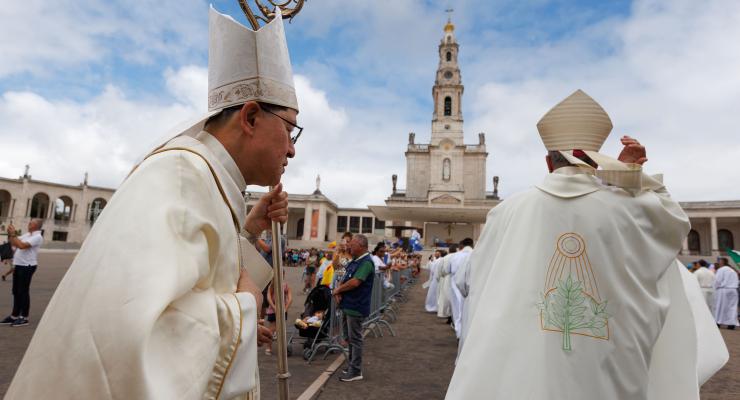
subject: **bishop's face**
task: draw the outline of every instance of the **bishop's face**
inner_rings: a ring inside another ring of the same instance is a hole
[[[255,184],[263,186],[273,186],[278,184],[288,164],[288,158],[295,157],[295,149],[290,136],[295,124],[297,116],[297,111],[290,109],[277,109],[271,112],[261,111],[255,120],[255,129],[257,133],[252,154],[255,158],[258,171],[255,175]]]

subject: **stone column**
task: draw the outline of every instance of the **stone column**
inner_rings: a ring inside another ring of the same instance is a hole
[[[304,218],[304,227],[302,240],[306,241],[310,241],[311,225],[311,218],[313,209],[311,204],[307,203],[305,207]]]
[[[338,234],[337,229],[338,215],[334,213],[330,213],[331,217],[327,216],[327,225],[328,237],[329,241],[334,241],[337,237]]]
[[[325,206],[323,203],[319,205],[319,218],[318,223],[317,236],[316,240],[322,241],[323,242],[325,238],[326,234],[327,216],[327,211]]]
[[[689,253],[688,241],[688,237],[686,237],[683,239],[682,246],[682,250],[680,254],[684,255],[688,255]]]
[[[710,217],[711,252],[710,254],[713,256],[719,255],[718,242],[717,222],[716,217]]]

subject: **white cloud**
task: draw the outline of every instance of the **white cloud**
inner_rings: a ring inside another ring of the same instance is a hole
[[[740,27],[735,23],[740,15],[740,3],[724,1],[695,2],[691,1],[650,1],[636,1],[631,15],[622,22],[608,21],[609,31],[591,26],[590,35],[573,35],[569,39],[533,48],[516,48],[502,49],[507,58],[533,69],[541,69],[541,74],[522,74],[506,82],[500,82],[478,75],[483,84],[472,91],[473,117],[468,127],[489,132],[489,174],[502,174],[502,188],[505,195],[529,187],[540,179],[544,172],[544,151],[537,135],[535,124],[548,109],[577,88],[582,88],[600,102],[611,115],[615,128],[603,151],[615,155],[619,152],[618,137],[626,133],[637,137],[648,147],[648,171],[665,173],[666,181],[675,197],[681,200],[714,200],[740,198],[740,188],[729,183],[740,181],[740,168],[736,168],[740,145],[735,118],[740,100],[740,52],[735,44],[740,40]],[[594,44],[617,41],[614,52],[594,59]],[[478,66],[497,63],[498,48],[490,48],[482,53],[488,55],[475,62]]]
[[[90,172],[90,184],[115,188],[151,143],[174,125],[203,111],[188,102],[183,103],[161,104],[153,100],[142,101],[130,99],[117,87],[109,85],[100,94],[86,102],[77,102],[62,100],[50,100],[31,92],[5,92],[0,99],[0,120],[5,121],[0,127],[0,140],[3,144],[4,157],[0,158],[0,175],[12,177],[22,174],[23,165],[30,164],[32,176],[37,179],[72,184],[80,183],[85,171]],[[179,71],[168,73],[167,79],[174,91],[182,88],[183,82],[189,82],[197,90],[207,78],[202,67],[200,79],[196,77],[198,69],[185,67]]]
[[[0,37],[4,38],[0,43],[0,53],[3,57],[0,67],[0,77],[20,73],[30,73],[34,75],[49,76],[57,72],[101,62],[109,58],[125,60],[140,64],[151,64],[158,58],[166,57],[168,61],[183,59],[205,49],[207,42],[205,12],[207,3],[199,1],[180,1],[140,0],[135,3],[98,0],[60,0],[52,2],[39,0],[5,2],[0,9]]]

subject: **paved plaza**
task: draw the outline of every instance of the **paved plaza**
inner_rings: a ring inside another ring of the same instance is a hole
[[[364,381],[347,383],[339,382],[336,375],[331,377],[318,395],[321,400],[390,398],[401,393],[408,399],[442,399],[454,367],[456,344],[453,333],[447,325],[433,315],[422,311],[425,292],[418,283],[409,290],[408,302],[401,305],[397,321],[393,325],[397,337],[385,336],[381,338],[367,337],[364,358]],[[45,253],[40,254],[40,266],[33,280],[32,289],[31,322],[28,326],[16,328],[0,325],[0,344],[3,354],[0,358],[0,395],[5,393],[35,329],[40,315],[74,257],[74,253]],[[716,400],[740,399],[740,380],[736,378],[740,372],[740,331],[729,331],[723,328],[722,332],[731,354],[729,363],[702,388],[702,400]],[[296,353],[289,358],[291,398],[296,398],[305,392],[324,372],[338,356],[332,354],[325,360],[320,357],[308,365],[299,354],[300,346],[295,346]],[[261,348],[259,357],[261,380],[262,398],[268,400],[276,398],[275,380],[276,356],[266,356]],[[302,310],[305,297],[300,291],[300,269],[290,267],[287,274],[289,284],[294,290],[294,301],[289,313],[289,330],[293,331],[292,322]],[[0,282],[0,312],[4,314],[11,308],[10,282]]]

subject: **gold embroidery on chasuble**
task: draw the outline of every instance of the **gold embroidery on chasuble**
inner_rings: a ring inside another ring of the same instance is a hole
[[[585,239],[576,233],[570,232],[561,235],[557,240],[554,253],[548,266],[542,298],[538,306],[540,310],[540,326],[543,331],[561,333],[563,338],[562,347],[564,351],[572,351],[571,336],[576,335],[605,340],[609,340],[609,332],[607,308],[607,302],[600,297],[596,280],[586,249]]]

